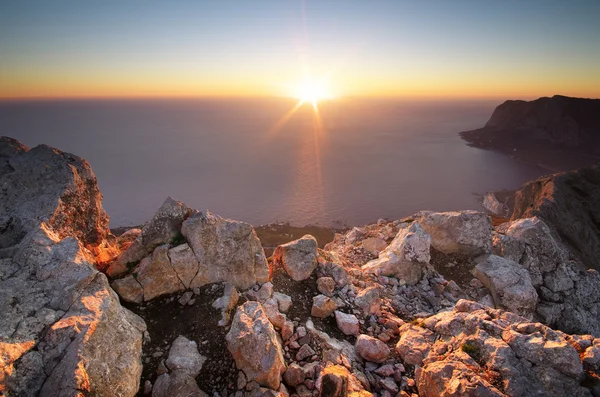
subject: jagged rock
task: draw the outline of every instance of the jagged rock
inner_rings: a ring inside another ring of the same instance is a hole
[[[179,279],[185,288],[193,288],[191,285],[194,278],[197,274],[199,269],[199,265],[194,254],[194,253],[188,244],[182,244],[173,248],[169,249],[168,254],[173,270],[175,271]]]
[[[292,300],[290,296],[278,292],[274,292],[273,294],[273,298],[276,299],[277,303],[278,303],[279,311],[283,313],[287,313],[291,307],[292,305]]]
[[[365,397],[372,396],[371,392],[366,391],[360,381],[354,374],[349,372],[345,367],[338,365],[329,365],[321,372],[319,381],[320,385],[319,392],[321,397],[343,397],[348,396],[359,397]]]
[[[279,388],[281,377],[286,368],[281,346],[272,325],[269,321],[260,303],[256,302],[247,302],[237,308],[229,333],[226,337],[228,348],[236,363],[236,367],[244,372],[248,381],[255,381],[260,385],[276,390]]]
[[[307,344],[303,344],[296,355],[296,360],[301,361],[306,359],[316,354],[316,352]]]
[[[158,247],[153,252],[151,257],[144,258],[134,271],[132,275],[126,277],[134,277],[142,287],[144,292],[144,300],[148,301],[162,295],[185,290],[185,287],[179,278],[177,274],[171,265],[169,255],[168,257],[169,245],[165,244]]]
[[[288,386],[295,387],[303,383],[305,379],[305,374],[303,368],[295,363],[291,363],[288,367],[283,375],[283,380]]]
[[[367,361],[378,363],[385,361],[390,355],[390,349],[386,344],[379,340],[375,338],[371,337],[367,335],[362,334],[357,337],[355,346],[356,352],[360,357]]]
[[[474,274],[490,291],[496,306],[500,306],[525,317],[531,318],[536,308],[538,297],[537,293],[531,282],[531,279],[528,272],[517,263],[495,255],[489,255],[479,261],[474,270]]]
[[[365,315],[372,314],[377,314],[380,312],[381,300],[380,302],[381,287],[373,285],[359,291],[355,299],[355,304],[362,310]]]
[[[505,395],[483,378],[462,362],[450,361],[439,361],[425,365],[420,372],[417,386],[419,391],[419,395],[423,397],[436,397],[440,396],[449,397],[503,397]]]
[[[109,286],[106,277],[96,270],[94,259],[75,236],[62,239],[47,223],[40,223],[37,228],[30,231],[20,243],[13,257],[2,261],[6,265],[14,264],[13,271],[7,272],[0,283],[0,308],[3,318],[0,322],[0,383],[8,395],[30,395],[59,396],[80,393],[94,393],[106,395],[116,392],[124,396],[134,396],[138,390],[142,367],[141,360],[141,344],[146,327],[144,321],[121,306],[116,295]],[[74,208],[72,213],[78,213],[82,208]]]
[[[175,339],[170,349],[168,357],[165,363],[169,370],[174,371],[179,371],[194,378],[199,374],[206,359],[206,357],[201,356],[197,349],[197,344],[181,335]]]
[[[283,340],[285,341],[289,340],[292,336],[294,332],[294,323],[288,320],[287,321],[286,320],[281,328],[281,335]]]
[[[216,309],[220,309],[222,314],[222,318],[218,323],[219,326],[226,326],[229,322],[231,313],[236,306],[239,300],[239,295],[236,289],[232,284],[226,283],[224,289],[223,296],[219,298],[213,302],[212,307]]]
[[[410,325],[412,329],[403,333],[403,344],[409,348],[426,344],[429,348],[418,348],[423,356],[422,370],[415,374],[420,394],[437,395],[445,390],[450,395],[475,392],[487,393],[494,390],[488,380],[495,379],[494,385],[501,384],[506,395],[515,396],[536,396],[540,395],[555,396],[571,395],[576,396],[589,396],[589,390],[579,384],[583,372],[581,359],[577,351],[570,342],[568,336],[559,331],[555,331],[539,323],[531,323],[526,319],[509,312],[487,308],[474,302],[459,300],[452,311],[442,312],[422,320],[420,325]],[[423,333],[416,332],[419,327],[428,330],[427,338],[423,338]]]
[[[435,334],[426,328],[414,325],[409,323],[400,327],[400,331],[401,337],[396,346],[396,350],[399,356],[401,357],[405,364],[421,365],[424,359],[429,353],[429,351],[435,339]]]
[[[274,299],[270,299],[263,303],[263,308],[267,317],[273,326],[277,329],[281,330],[284,326],[287,320],[286,316],[279,312],[277,303]]]
[[[331,262],[327,262],[320,267],[320,271],[325,275],[330,277],[334,279],[334,280],[338,286],[343,287],[349,284],[349,279],[347,270],[341,265],[336,263]]]
[[[367,272],[387,276],[394,276],[399,279],[403,279],[409,284],[416,284],[421,278],[424,266],[430,262],[430,247],[431,237],[420,227],[419,223],[414,222],[410,227],[401,229],[387,248],[379,254],[379,258],[369,262],[361,268]]]
[[[310,318],[306,322],[306,329],[310,334],[312,338],[319,340],[319,343],[322,348],[327,349],[335,350],[339,352],[346,357],[351,360],[355,360],[356,356],[354,346],[349,342],[345,340],[339,340],[332,337],[327,334],[326,333],[315,328],[314,324]],[[298,330],[299,332],[301,327],[299,327]]]
[[[321,294],[313,297],[313,304],[311,310],[311,316],[320,318],[324,318],[329,316],[336,310],[337,306],[334,300],[324,295]]]
[[[536,216],[540,218],[561,237],[575,257],[579,259],[589,268],[600,270],[600,226],[598,221],[600,217],[600,164],[575,171],[556,174],[540,178],[526,184],[515,194],[515,206],[511,219],[514,220]]]
[[[256,295],[250,300],[256,300],[262,303],[263,303],[272,297],[273,291],[273,284],[269,282],[266,282],[256,291]],[[250,290],[247,295],[250,299]]]
[[[193,299],[194,293],[191,291],[185,291],[178,300],[178,303],[183,306],[188,305],[191,301],[192,303]]]
[[[138,228],[133,228],[128,230],[119,236],[117,238],[117,245],[121,251],[126,250],[141,234],[142,230]]]
[[[180,202],[168,197],[149,222],[145,224],[140,235],[133,242],[127,250],[123,252],[112,262],[107,270],[107,274],[111,277],[118,277],[130,271],[131,265],[137,263],[153,251],[157,246],[172,242],[180,236],[180,229],[184,220],[191,214],[192,210]]]
[[[141,285],[134,276],[130,275],[120,279],[114,280],[111,284],[111,286],[120,297],[122,299],[128,302],[137,303],[141,303],[144,299],[144,291]]]
[[[329,297],[333,295],[336,283],[335,282],[333,278],[329,277],[321,277],[317,279],[317,288],[321,294],[323,294]]]
[[[277,247],[273,254],[273,264],[281,265],[292,279],[296,281],[301,281],[307,279],[313,272],[317,265],[317,241],[312,235],[306,235],[299,239]]]
[[[61,238],[72,236],[77,238],[86,248],[91,249],[103,243],[107,236],[109,219],[101,204],[102,196],[98,188],[96,178],[88,162],[81,158],[45,145],[40,145],[30,150],[13,138],[1,137],[0,142],[0,162],[4,165],[0,167],[0,203],[0,249],[16,245],[30,232],[36,230],[43,220]]]
[[[257,282],[267,282],[271,274],[261,244],[252,226],[246,223],[230,220],[214,215],[208,211],[201,211],[189,217],[183,222],[181,231],[194,253],[199,264],[199,269],[198,273],[189,286],[193,288],[216,282],[229,282],[239,289],[248,289]]]
[[[492,226],[490,218],[484,213],[475,211],[447,212],[440,212],[421,211],[415,217],[421,226],[431,237],[431,246],[440,251],[446,254],[461,254],[468,255],[473,257],[491,252],[492,244]]]
[[[489,192],[484,195],[482,202],[482,206],[492,214],[502,216],[506,216],[507,209],[504,204],[500,203],[493,192]]]
[[[594,270],[582,271],[576,262],[568,260],[570,254],[547,225],[539,217],[532,217],[503,224],[496,228],[498,233],[494,240],[494,251],[507,258],[517,261],[529,272],[531,279],[540,299],[537,309],[537,314],[544,323],[570,333],[590,333],[596,336],[600,335],[600,319],[597,315],[600,311],[600,274]]]
[[[360,241],[364,238],[365,234],[364,231],[357,227],[353,227],[345,236],[345,242],[348,244],[354,244]]]
[[[372,237],[363,240],[361,244],[364,249],[373,255],[376,256],[389,245],[381,238]]]
[[[152,397],[173,397],[177,396],[194,397],[208,397],[208,395],[201,390],[199,388],[194,378],[181,371],[175,371],[170,374],[163,374],[158,377],[152,389]]]
[[[339,329],[346,335],[359,335],[359,322],[355,315],[347,314],[336,310],[335,313],[336,323]]]

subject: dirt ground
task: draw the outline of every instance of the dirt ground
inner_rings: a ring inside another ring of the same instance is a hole
[[[145,381],[150,380],[153,384],[157,377],[156,372],[160,362],[168,357],[168,350],[173,341],[180,335],[197,342],[199,353],[207,358],[196,381],[201,389],[211,395],[215,392],[228,394],[234,392],[237,373],[233,359],[227,348],[225,336],[229,329],[216,325],[221,317],[221,312],[211,307],[212,303],[223,294],[223,286],[219,283],[200,288],[200,294],[193,297],[195,301],[193,305],[180,305],[178,299],[183,294],[176,294],[155,299],[149,302],[138,305],[123,303],[126,307],[142,317],[146,322],[151,341],[143,347],[143,355],[144,365],[139,396],[143,396],[143,386]]]

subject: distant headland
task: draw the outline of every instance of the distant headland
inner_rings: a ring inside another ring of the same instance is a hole
[[[544,97],[531,101],[507,100],[495,109],[490,119],[483,128],[461,132],[460,136],[473,147],[495,150],[509,154],[520,160],[535,163],[552,170],[577,167],[594,163],[600,161],[600,99],[575,98],[556,95],[552,97]]]

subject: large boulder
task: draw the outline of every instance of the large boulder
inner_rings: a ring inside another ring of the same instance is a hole
[[[496,306],[501,307],[528,318],[532,318],[536,308],[538,297],[536,290],[533,286],[528,272],[517,263],[495,255],[490,255],[480,260],[474,270],[474,274],[490,291]]]
[[[45,145],[38,146],[30,150],[12,138],[0,137],[0,187],[0,231],[0,249],[16,245],[28,233],[38,228],[40,223],[45,222],[60,238],[74,236],[88,248],[96,247],[104,242],[107,236],[109,219],[102,206],[102,196],[98,188],[96,178],[88,162],[84,159]]]
[[[492,226],[490,218],[485,213],[474,211],[446,212],[441,212],[421,211],[415,217],[421,226],[431,237],[431,245],[437,250],[446,254],[461,254],[468,255],[473,257],[491,252],[492,244]]]
[[[183,221],[190,216],[192,210],[180,202],[168,197],[155,214],[151,220],[144,225],[140,234],[127,249],[120,254],[109,266],[106,273],[111,277],[119,277],[128,272],[147,255],[153,252],[157,246],[173,242],[181,235],[180,231]]]
[[[262,246],[252,226],[246,223],[223,218],[206,211],[201,211],[189,217],[183,222],[181,231],[195,255],[200,269],[190,285],[191,288],[218,282],[229,282],[239,289],[247,289],[256,283],[269,281],[270,271]]]
[[[404,279],[407,283],[412,285],[417,283],[421,278],[424,269],[430,260],[430,248],[431,238],[428,233],[423,230],[416,221],[411,226],[400,230],[388,247],[379,254],[379,258],[371,261],[364,265],[362,269],[367,272],[387,276],[394,276],[400,279]]]
[[[143,334],[146,328],[144,321],[120,305],[118,297],[109,286],[106,277],[96,270],[94,260],[75,237],[62,239],[44,223],[24,237],[14,257],[2,261],[0,266],[6,270],[0,284],[0,311],[4,314],[0,325],[0,386],[9,395],[31,395],[60,396],[87,393],[97,395],[111,395],[134,396],[137,392],[142,369],[141,355]]]
[[[137,393],[142,369],[141,355],[143,335],[147,327],[142,319],[122,307],[104,275],[98,272],[99,256],[108,245],[108,218],[102,207],[96,179],[88,163],[79,157],[42,145],[30,150],[11,138],[0,138],[0,247],[2,254],[0,261],[0,368],[0,394],[20,396],[39,395],[49,396],[92,395],[110,395],[133,396]]]
[[[283,266],[286,271],[291,278],[296,281],[301,281],[306,279],[310,276],[317,266],[317,262],[318,254],[317,249],[318,247],[316,239],[310,235],[306,235],[301,238],[285,244],[278,246],[273,253],[273,264]]]
[[[261,304],[257,302],[249,301],[238,307],[230,330],[226,336],[228,347],[236,363],[236,367],[244,372],[248,381],[255,381],[260,385],[275,390],[279,388],[282,376],[286,368],[282,348],[275,331],[264,311]]]
[[[124,300],[137,303],[150,300],[162,295],[199,287],[212,283],[227,282],[240,289],[248,289],[257,282],[267,282],[270,276],[270,271],[261,245],[252,226],[248,224],[222,218],[207,211],[203,211],[194,214],[182,223],[182,232],[188,242],[171,248],[169,244],[164,244],[155,248],[150,256],[143,258],[130,274],[113,282],[112,286]]]

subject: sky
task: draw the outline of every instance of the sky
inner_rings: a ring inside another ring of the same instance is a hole
[[[7,0],[0,2],[0,98],[135,97],[294,96],[309,76],[333,97],[478,98],[532,98],[559,95],[600,98],[600,0],[456,1],[372,1],[312,0],[120,1]]]

